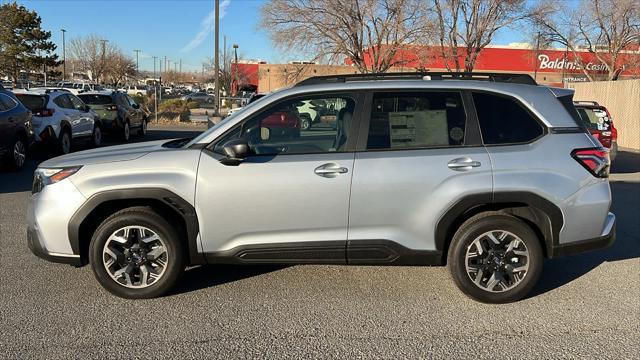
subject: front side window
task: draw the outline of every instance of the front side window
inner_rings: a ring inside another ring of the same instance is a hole
[[[69,95],[70,99],[72,103],[73,108],[77,110],[84,110],[85,108],[85,104],[78,98],[72,95]]]
[[[543,130],[541,126],[531,114],[521,105],[514,100],[507,97],[483,93],[474,93],[473,98],[480,126],[484,144],[492,145],[497,144],[508,144],[527,143],[537,138],[543,134]]]
[[[459,146],[464,144],[466,119],[466,115],[460,93],[454,92],[427,92],[423,93],[376,93],[373,98],[367,145],[367,150],[402,149]]]
[[[68,95],[63,95],[56,97],[53,101],[55,104],[62,108],[70,109],[74,109],[73,103],[71,101]]]
[[[215,152],[222,153],[222,147],[229,140],[242,137],[246,139],[253,154],[258,155],[299,154],[338,152],[346,150],[347,140],[351,138],[352,119],[354,115],[355,103],[352,97],[340,96],[324,97],[320,96],[283,101],[265,112],[253,117],[231,131],[221,140],[216,142]]]

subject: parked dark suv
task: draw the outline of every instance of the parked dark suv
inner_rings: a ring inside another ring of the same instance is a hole
[[[0,84],[0,158],[11,168],[16,170],[21,168],[25,165],[27,147],[32,137],[31,123],[32,113],[17,99],[13,93],[4,89]]]
[[[137,103],[127,94],[117,91],[101,91],[97,92],[86,92],[77,96],[97,113],[102,121],[103,127],[103,131],[114,134],[119,134],[127,142],[130,137],[130,131],[133,127],[138,129],[138,134],[142,136],[146,135],[147,129],[147,116]]]

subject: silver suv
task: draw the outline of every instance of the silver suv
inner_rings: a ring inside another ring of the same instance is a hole
[[[357,75],[311,78],[252,103],[194,139],[148,142],[78,152],[46,161],[36,170],[28,219],[28,245],[37,256],[78,266],[90,263],[98,281],[114,295],[129,298],[149,298],[165,294],[177,281],[186,266],[204,264],[257,264],[448,265],[455,282],[466,295],[483,302],[512,302],[525,296],[539,279],[544,259],[605,247],[615,240],[615,216],[610,212],[611,196],[608,180],[609,159],[607,150],[582,127],[572,101],[573,91],[537,86],[529,76],[501,74],[392,74],[375,76]],[[296,109],[307,100],[332,104],[335,124],[300,129]],[[283,132],[283,127],[297,127],[297,132]]]

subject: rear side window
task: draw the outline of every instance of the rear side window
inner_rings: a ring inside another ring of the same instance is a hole
[[[47,105],[48,100],[46,96],[33,95],[23,94],[17,94],[18,99],[23,103],[23,105],[33,112],[33,111],[37,111],[46,108],[46,103]]]
[[[81,95],[77,96],[86,104],[91,105],[106,105],[114,103],[111,97],[112,96],[105,95]]]
[[[531,114],[520,104],[515,100],[506,97],[482,93],[473,93],[473,98],[480,126],[484,144],[492,145],[499,144],[513,144],[530,142],[543,134],[543,128]]]
[[[396,149],[408,149],[417,148],[458,146],[463,145],[465,133],[466,115],[460,94],[455,92],[430,92],[426,93],[376,93],[373,98],[367,145],[367,150]]]

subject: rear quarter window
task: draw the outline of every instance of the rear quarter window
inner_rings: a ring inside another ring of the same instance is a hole
[[[544,132],[542,125],[517,100],[507,97],[498,95],[483,93],[473,93],[473,98],[480,126],[484,144],[490,145],[509,144],[517,144],[530,142],[541,136]]]

